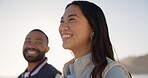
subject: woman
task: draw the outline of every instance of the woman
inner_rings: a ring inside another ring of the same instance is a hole
[[[64,49],[68,49],[72,51],[74,55],[74,58],[65,64],[64,66],[62,78],[128,78],[129,75],[123,66],[115,62],[112,47],[112,45],[110,41],[109,36],[106,20],[102,10],[96,5],[93,3],[86,1],[73,1],[73,2],[67,5],[65,11],[65,12],[61,19],[61,23],[59,29],[59,31],[63,41],[63,47]]]

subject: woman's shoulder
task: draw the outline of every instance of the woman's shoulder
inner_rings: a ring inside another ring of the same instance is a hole
[[[74,59],[72,59],[70,60],[64,64],[64,66],[74,63]]]
[[[128,78],[127,72],[126,74],[125,71],[121,68],[117,66],[112,67],[107,73],[106,72],[105,78]]]
[[[102,76],[105,78],[131,78],[127,69],[120,63],[112,60],[108,58],[107,59],[108,63],[103,72]]]

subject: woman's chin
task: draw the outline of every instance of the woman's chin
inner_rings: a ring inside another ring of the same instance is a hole
[[[64,44],[63,43],[63,48],[66,49],[70,49],[70,47],[68,45]]]
[[[64,49],[70,49],[66,46],[63,46]]]

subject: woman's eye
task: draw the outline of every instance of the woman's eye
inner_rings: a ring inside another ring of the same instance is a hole
[[[60,21],[60,23],[63,23],[63,21]]]
[[[31,41],[25,41],[25,43],[31,43]]]
[[[62,21],[61,19],[60,23],[64,23],[63,19]]]

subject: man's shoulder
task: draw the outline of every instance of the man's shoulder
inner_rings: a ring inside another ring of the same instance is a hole
[[[42,74],[43,72],[48,73],[56,73],[54,74],[60,73],[58,69],[57,69],[53,66],[52,65],[47,63],[48,64],[44,64],[46,65],[41,69]]]
[[[46,63],[48,64],[44,64],[46,65],[42,68],[44,69],[51,70],[57,70],[55,67],[50,64]]]
[[[46,78],[46,77],[51,78],[55,78],[55,77],[58,73],[61,74],[55,67],[50,64],[46,63],[48,64],[45,64],[45,65],[40,71],[38,74],[38,75],[43,76]]]

